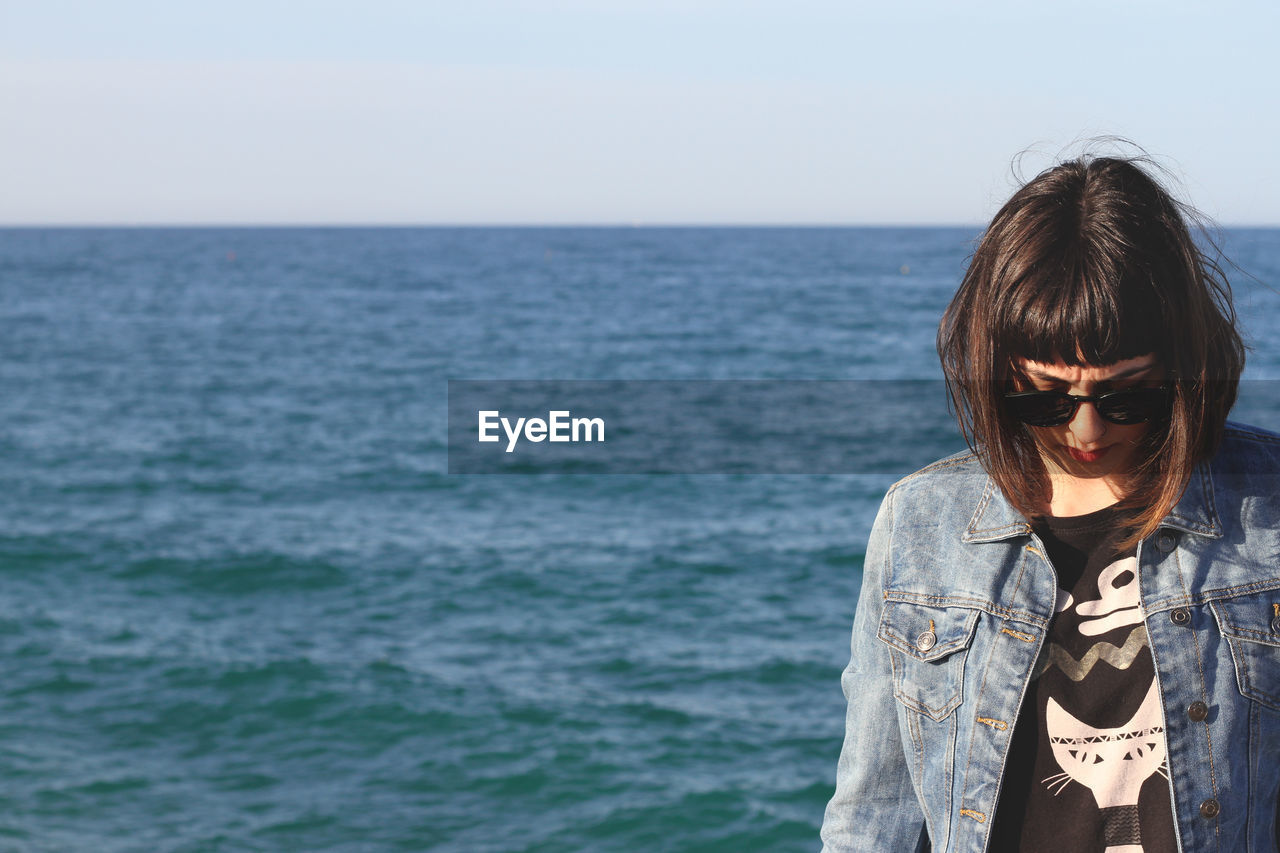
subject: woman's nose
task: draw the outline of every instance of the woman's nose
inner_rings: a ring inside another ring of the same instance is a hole
[[[1107,423],[1100,415],[1095,405],[1091,402],[1081,402],[1068,426],[1080,446],[1088,447],[1100,440],[1107,430]]]

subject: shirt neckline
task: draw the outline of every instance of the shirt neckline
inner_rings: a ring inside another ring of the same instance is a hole
[[[1041,521],[1050,531],[1059,532],[1080,531],[1114,524],[1120,515],[1119,504],[1115,503],[1083,515],[1069,516],[1044,516]]]

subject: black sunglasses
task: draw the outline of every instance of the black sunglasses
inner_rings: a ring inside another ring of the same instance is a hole
[[[1079,405],[1085,402],[1093,403],[1102,418],[1113,424],[1126,425],[1142,423],[1165,416],[1169,410],[1171,386],[1138,387],[1119,390],[1092,396],[1079,396],[1057,391],[1032,391],[1007,393],[1004,397],[1008,413],[1016,419],[1035,427],[1061,426],[1072,420]]]

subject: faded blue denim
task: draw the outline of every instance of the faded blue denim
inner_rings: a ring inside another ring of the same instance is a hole
[[[869,534],[862,590],[853,625],[851,661],[841,677],[849,709],[835,788],[821,831],[824,852],[888,853],[931,849],[937,853],[985,851],[1014,724],[1053,615],[1058,581],[1045,549],[1023,516],[1013,509],[970,452],[938,461],[891,486]],[[1231,423],[1216,458],[1199,466],[1176,506],[1138,550],[1140,596],[1162,701],[1171,785],[1170,792],[1181,852],[1251,853],[1276,850],[1280,784],[1280,434]],[[1208,704],[1204,720],[1188,710],[1194,701]]]

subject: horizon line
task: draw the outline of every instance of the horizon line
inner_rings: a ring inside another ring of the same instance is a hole
[[[927,222],[724,222],[502,222],[346,222],[336,221],[314,222],[139,222],[0,222],[0,230],[67,230],[218,229],[431,229],[563,229],[728,229],[733,228],[756,229],[984,229],[988,223]],[[1217,228],[1271,230],[1280,229],[1280,223],[1238,223],[1214,223]]]
[[[494,228],[526,229],[581,228],[626,229],[668,228],[963,228],[984,228],[985,224],[972,223],[856,222],[679,222],[580,222],[576,221],[554,222],[349,222],[335,221],[313,222],[158,222],[140,221],[136,222],[0,222],[0,229],[8,230],[29,229],[192,229],[199,228],[222,229],[274,228],[389,229],[471,229]]]

